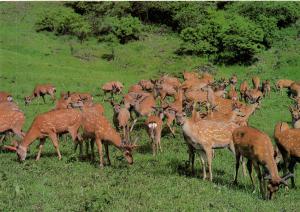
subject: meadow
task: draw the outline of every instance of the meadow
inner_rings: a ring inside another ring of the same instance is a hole
[[[48,140],[40,161],[34,160],[37,151],[35,142],[25,162],[20,164],[15,153],[0,152],[0,211],[125,211],[287,211],[298,211],[300,207],[300,195],[299,188],[286,191],[282,187],[272,201],[261,200],[257,184],[257,191],[252,194],[250,178],[239,175],[239,186],[233,185],[235,158],[228,150],[217,150],[213,165],[214,182],[203,181],[201,177],[200,162],[198,157],[196,163],[196,176],[191,176],[185,165],[188,158],[187,148],[182,136],[181,129],[177,126],[175,139],[166,131],[162,139],[163,153],[153,157],[148,138],[144,129],[135,130],[132,136],[139,135],[139,147],[134,153],[134,164],[130,167],[123,158],[122,153],[112,147],[110,148],[112,165],[99,170],[97,161],[93,163],[87,160],[80,160],[74,151],[72,141],[60,142],[62,157],[61,162],[57,159],[54,148]],[[208,63],[208,59],[194,56],[178,56],[174,52],[180,41],[176,35],[171,33],[160,33],[155,25],[151,33],[145,33],[142,40],[115,46],[115,60],[109,62],[101,58],[103,54],[109,53],[110,47],[104,43],[100,43],[95,39],[90,39],[82,43],[70,36],[56,36],[48,32],[36,33],[34,26],[38,17],[45,12],[45,8],[60,7],[60,3],[7,3],[1,2],[0,10],[0,90],[11,92],[26,116],[25,132],[28,129],[34,117],[53,108],[54,104],[46,97],[47,104],[34,102],[28,107],[24,106],[23,98],[31,93],[37,83],[53,83],[57,88],[57,98],[61,91],[79,91],[92,93],[96,102],[103,103],[106,109],[105,114],[111,121],[112,113],[110,105],[104,102],[100,88],[103,83],[112,80],[119,80],[127,87],[140,80],[154,78],[166,73],[178,75],[184,70],[192,70],[201,65]],[[281,78],[300,80],[300,45],[296,29],[286,28],[287,36],[270,49],[258,55],[259,61],[251,66],[236,65],[232,66],[217,66],[216,78],[229,77],[235,73],[241,81],[247,78],[249,83],[252,76],[257,75],[263,80],[270,79],[272,83]],[[282,96],[272,89],[271,97],[263,99],[261,107],[250,119],[249,124],[267,133],[273,139],[274,125],[279,121],[292,122],[288,106],[293,103],[286,94]],[[296,172],[296,184],[300,182],[300,168]]]

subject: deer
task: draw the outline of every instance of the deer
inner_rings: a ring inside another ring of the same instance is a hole
[[[160,97],[160,102],[162,103],[164,99],[168,96],[169,96],[173,97],[176,93],[177,92],[175,87],[172,85],[167,83],[163,83],[161,84],[155,84],[154,89],[154,96],[155,98]]]
[[[160,111],[156,111],[156,115],[151,115],[146,119],[145,123],[146,129],[147,127],[147,132],[151,140],[152,145],[152,149],[153,155],[154,157],[158,152],[159,149],[162,153],[161,140],[161,134],[163,127],[163,122],[164,112],[159,110]]]
[[[248,89],[249,91],[249,86],[246,80],[245,80],[241,83],[240,87],[240,91],[241,99],[247,100],[246,99],[246,93]]]
[[[290,88],[290,86],[295,82],[292,80],[285,79],[281,79],[277,81],[275,85],[276,89],[280,91],[281,95],[283,94],[283,88]]]
[[[294,174],[295,164],[300,162],[300,129],[293,129],[289,128],[288,124],[284,122],[280,122],[276,124],[274,132],[275,141],[281,154],[283,158],[284,164],[284,174],[286,174],[287,169],[288,169],[290,173]],[[291,179],[292,184],[292,188],[295,188],[295,181],[293,176]]]
[[[142,81],[138,81],[140,82],[137,84],[141,86],[143,90],[148,91],[152,91],[154,88],[154,84],[150,81],[152,80],[140,80]]]
[[[166,75],[163,76],[153,84],[167,84],[175,88],[176,89],[178,89],[179,88],[181,84],[178,78]]]
[[[91,138],[91,143],[92,155],[93,159],[94,149],[93,151],[94,143],[96,142],[100,159],[99,165],[101,169],[104,167],[103,150],[103,145],[104,145],[108,163],[109,166],[111,163],[109,153],[108,145],[110,144],[122,151],[125,158],[130,165],[133,164],[132,150],[136,147],[136,139],[134,143],[132,143],[128,140],[122,139],[119,133],[112,127],[110,123],[104,115],[94,110],[93,107],[89,107],[79,102],[73,104],[73,107],[77,107],[81,108],[82,116],[81,125],[83,129],[83,138],[88,139],[86,138]]]
[[[23,138],[25,134],[22,130],[23,126],[25,122],[25,116],[23,112],[18,109],[18,107],[9,105],[6,103],[12,104],[14,104],[10,102],[5,103],[0,103],[0,134],[4,134],[0,140],[0,143],[2,143],[6,136],[6,134],[11,132],[16,135],[20,138],[22,139]],[[16,151],[15,147],[10,148],[10,146],[4,146],[5,149],[12,150]]]
[[[228,98],[234,101],[238,101],[238,94],[236,90],[234,85],[232,85],[231,84],[230,89],[228,93]]]
[[[13,110],[17,111],[20,110],[17,104],[13,102],[0,102],[0,111],[3,110]]]
[[[117,81],[106,82],[102,87],[102,91],[103,90],[105,96],[108,93],[112,94],[111,95],[112,98],[114,94],[120,94],[122,91],[124,87],[124,86],[121,82]]]
[[[11,94],[7,92],[3,91],[0,91],[0,103],[3,102],[12,102],[13,100],[13,98]]]
[[[128,109],[124,107],[120,106],[122,105],[120,104],[115,103],[113,100],[110,100],[110,102],[112,106],[114,111],[113,120],[114,125],[117,130],[122,129],[123,131],[123,137],[124,139],[129,138],[129,127],[130,113]]]
[[[184,80],[188,80],[199,79],[199,74],[195,72],[191,72],[185,71],[184,70],[183,75]]]
[[[132,85],[128,90],[128,93],[132,93],[132,92],[136,93],[141,92],[143,91],[143,87],[142,86],[138,84],[136,84]]]
[[[271,86],[270,81],[269,80],[265,80],[262,84],[262,92],[264,97],[267,96],[269,96],[270,98]]]
[[[231,84],[235,86],[237,84],[238,80],[237,75],[235,74],[233,75],[232,76],[229,80],[230,84]]]
[[[291,113],[292,117],[292,121],[294,129],[295,128],[300,128],[300,108],[297,106],[295,106],[291,107],[290,105],[289,109]]]
[[[78,134],[78,130],[80,126],[81,122],[81,112],[76,109],[63,109],[57,110],[47,112],[39,115],[35,117],[28,132],[27,132],[22,141],[17,147],[17,155],[20,161],[24,161],[26,159],[28,147],[37,139],[40,141],[39,146],[39,150],[35,160],[39,160],[41,155],[44,144],[46,140],[46,136],[50,138],[58,156],[59,161],[62,157],[59,148],[59,143],[57,138],[57,134],[60,134],[68,132],[71,136],[74,142],[79,139]]]
[[[235,152],[233,143],[232,138],[232,131],[240,126],[232,122],[224,122],[209,120],[202,120],[197,118],[197,114],[194,106],[192,118],[186,118],[182,115],[179,119],[183,129],[184,139],[188,146],[189,150],[189,160],[192,165],[192,172],[194,172],[194,155],[196,151],[200,151],[200,157],[202,165],[203,179],[206,180],[206,171],[205,158],[208,164],[209,174],[209,179],[211,182],[213,178],[212,173],[212,167],[213,149],[220,148],[229,148],[233,153]]]
[[[241,156],[242,156],[248,159],[247,167],[249,173],[253,188],[255,188],[254,182],[252,176],[252,165],[255,169],[260,183],[260,191],[264,199],[272,199],[273,196],[278,189],[281,184],[287,185],[286,180],[292,176],[291,174],[281,178],[279,175],[276,163],[274,157],[274,149],[270,137],[265,133],[257,129],[251,127],[243,126],[234,130],[232,134],[234,146],[236,154],[236,172],[235,176],[234,183],[237,184],[237,179]],[[264,177],[262,172],[261,167],[266,167],[270,175]],[[268,185],[266,188],[264,181],[268,179]]]
[[[254,76],[253,78],[252,76],[253,89],[258,90],[259,90],[260,86],[260,78],[258,76]]]
[[[37,85],[36,85],[33,92],[31,96],[28,96],[24,97],[25,106],[30,104],[31,103],[33,99],[42,97],[44,104],[46,103],[45,99],[45,95],[50,95],[53,102],[54,102],[56,98],[55,99],[56,87],[54,85],[50,84],[39,84]]]
[[[54,109],[52,110],[57,110],[71,108],[72,99],[71,98],[69,94],[69,93],[66,95],[62,95],[60,99],[58,100],[57,101]]]
[[[291,95],[294,95],[294,98],[300,98],[300,81],[299,83],[295,82],[291,84],[290,89]]]
[[[245,98],[247,102],[252,103],[256,102],[258,99],[262,99],[263,95],[263,94],[260,90],[256,89],[249,89],[251,90],[247,90],[245,94]]]

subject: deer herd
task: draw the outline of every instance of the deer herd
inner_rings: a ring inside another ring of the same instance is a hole
[[[165,75],[155,80],[142,80],[129,88],[127,93],[124,93],[124,86],[121,82],[115,81],[105,83],[102,87],[106,101],[110,103],[114,112],[112,124],[104,114],[104,107],[99,103],[95,103],[91,94],[75,92],[62,92],[60,98],[56,100],[56,87],[51,84],[44,84],[36,85],[31,95],[24,98],[25,106],[29,107],[33,100],[42,98],[45,104],[45,96],[49,95],[53,102],[56,101],[55,107],[51,111],[36,115],[27,133],[22,130],[25,122],[25,115],[13,100],[13,96],[7,92],[0,92],[0,127],[2,150],[15,151],[20,161],[24,161],[30,146],[34,141],[39,140],[38,151],[36,160],[40,159],[47,136],[51,140],[59,159],[63,158],[59,148],[59,140],[63,134],[70,134],[75,146],[80,146],[80,155],[82,155],[83,144],[85,143],[87,154],[91,149],[91,156],[94,161],[94,142],[97,145],[101,168],[106,164],[111,164],[109,154],[109,145],[113,145],[122,152],[129,164],[133,164],[133,149],[138,148],[137,139],[131,140],[132,130],[139,131],[143,125],[148,135],[152,148],[153,156],[163,151],[161,141],[162,133],[165,123],[169,132],[175,137],[178,129],[175,125],[181,126],[184,140],[188,148],[189,158],[189,164],[193,173],[196,152],[200,157],[203,179],[213,180],[213,174],[212,163],[215,149],[228,148],[236,158],[236,171],[234,183],[237,184],[238,169],[242,162],[244,174],[247,167],[253,187],[255,187],[252,175],[252,170],[254,166],[260,185],[260,190],[264,199],[271,199],[281,184],[288,186],[287,180],[291,177],[291,185],[295,188],[295,180],[294,171],[296,163],[300,161],[300,83],[285,79],[278,80],[273,88],[283,94],[283,89],[287,88],[290,96],[295,100],[295,104],[289,107],[292,117],[292,128],[285,122],[277,123],[274,131],[275,147],[268,135],[260,130],[249,126],[248,119],[260,106],[262,99],[270,97],[271,85],[269,79],[262,82],[257,75],[252,78],[253,87],[249,85],[247,80],[242,81],[238,89],[238,77],[234,75],[228,79],[215,80],[212,74],[184,71],[182,79],[173,76]],[[4,145],[3,141],[13,134],[17,135],[22,141],[13,141],[11,145]],[[279,163],[282,159],[283,178],[279,176]],[[103,147],[105,152],[107,163],[104,162]],[[108,98],[106,94],[111,94]]]

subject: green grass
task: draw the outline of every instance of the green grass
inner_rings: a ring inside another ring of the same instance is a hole
[[[188,158],[187,149],[182,137],[179,127],[175,140],[168,133],[162,138],[163,152],[156,157],[152,157],[150,145],[144,130],[133,132],[140,137],[140,147],[134,154],[134,165],[128,166],[119,151],[111,147],[112,166],[100,170],[96,164],[78,160],[78,153],[73,153],[73,143],[69,140],[61,142],[62,161],[58,161],[54,149],[48,141],[40,161],[36,162],[34,158],[36,154],[35,143],[31,147],[31,151],[23,164],[18,163],[15,153],[0,153],[0,211],[42,211],[65,210],[71,211],[96,210],[122,211],[126,210],[139,211],[175,211],[215,210],[222,211],[295,211],[300,209],[300,193],[298,188],[287,191],[281,188],[273,201],[263,201],[258,192],[252,194],[250,178],[240,176],[239,186],[232,186],[235,162],[234,157],[228,150],[217,150],[213,165],[214,182],[202,181],[200,174],[200,163],[198,159],[196,165],[197,176],[191,176],[182,168]],[[152,78],[163,72],[176,73],[193,69],[207,60],[195,57],[179,57],[173,54],[180,41],[175,35],[148,33],[142,41],[116,46],[116,60],[109,62],[101,59],[101,55],[109,52],[109,47],[92,39],[82,44],[69,37],[57,37],[49,33],[35,33],[34,23],[47,7],[54,9],[62,3],[18,3],[0,3],[1,18],[0,39],[0,90],[11,92],[26,115],[25,131],[27,130],[35,116],[54,107],[48,98],[46,105],[35,102],[25,109],[22,98],[31,92],[36,83],[47,82],[55,84],[59,92],[64,90],[77,91],[86,91],[99,95],[101,85],[108,80],[120,80],[128,87],[139,80]],[[299,65],[300,53],[299,41],[295,40],[291,31],[289,44],[281,48],[282,43],[259,56],[260,60],[257,64],[250,67],[236,66],[218,67],[217,78],[230,76],[233,72],[237,74],[240,80],[249,79],[256,74],[265,79],[275,80],[281,78],[300,79]],[[292,121],[287,107],[293,101],[272,91],[271,97],[263,100],[262,107],[250,118],[250,124],[266,132],[272,137],[275,123],[279,121]],[[94,101],[103,103],[106,109],[106,115],[111,118],[112,114],[111,108],[104,102],[102,97],[96,97]],[[300,182],[300,173],[299,168],[296,173],[298,186]],[[273,69],[274,64],[279,61],[280,65],[278,69]],[[87,56],[91,60],[83,60],[77,57]],[[70,46],[73,46],[76,58],[71,53]]]

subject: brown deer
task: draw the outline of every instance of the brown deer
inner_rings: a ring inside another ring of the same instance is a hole
[[[199,151],[202,165],[203,179],[206,179],[206,175],[205,158],[208,163],[209,175],[209,180],[212,181],[212,165],[213,149],[218,148],[229,148],[233,153],[235,152],[233,143],[232,138],[232,131],[236,128],[240,126],[236,124],[231,122],[224,122],[208,120],[202,120],[197,118],[197,113],[193,112],[192,118],[188,119],[183,117],[181,121],[183,130],[184,138],[189,148],[190,162],[192,165],[192,172],[194,169],[194,155],[195,151]]]
[[[238,81],[237,75],[236,74],[232,75],[232,76],[229,80],[229,81],[232,85],[236,85]]]
[[[294,82],[294,81],[286,79],[281,79],[277,81],[275,85],[276,89],[280,91],[281,95],[283,94],[283,88],[290,88],[290,87]]]
[[[113,120],[114,125],[117,130],[122,129],[123,133],[123,138],[125,139],[129,139],[129,127],[130,113],[128,109],[121,106],[121,104],[118,104],[111,100],[110,102],[112,106],[114,111]]]
[[[53,102],[55,101],[55,97],[56,87],[51,84],[39,84],[35,86],[33,93],[31,96],[27,96],[24,98],[25,104],[25,105],[29,105],[34,98],[38,98],[42,97],[44,103],[46,103],[44,95],[50,95]]]
[[[7,92],[1,91],[0,92],[0,103],[3,102],[12,102],[13,100],[13,98],[11,94]]]
[[[63,109],[71,108],[72,99],[71,98],[69,95],[69,94],[67,95],[62,95],[62,97],[58,100],[57,100],[54,110],[58,110]]]
[[[124,87],[124,86],[121,82],[117,81],[113,81],[105,83],[102,87],[102,89],[105,95],[108,93],[112,94],[111,95],[112,98],[114,94],[120,94],[122,91]]]
[[[238,101],[238,94],[236,90],[234,85],[232,85],[231,84],[230,89],[228,93],[228,98],[234,101]]]
[[[288,124],[284,122],[276,123],[274,135],[276,143],[283,158],[284,164],[284,171],[285,173],[288,167],[289,172],[293,174],[294,172],[295,166],[298,161],[299,164],[300,160],[300,129],[293,129],[289,128]],[[295,181],[293,176],[291,179],[292,183],[292,187],[295,188]]]
[[[245,101],[246,97],[246,93],[248,89],[249,91],[249,86],[246,80],[245,80],[241,83],[240,87],[240,91],[241,99],[244,99]]]
[[[262,195],[264,199],[272,199],[273,195],[279,188],[280,184],[288,184],[285,182],[291,175],[281,178],[278,173],[277,166],[274,157],[274,149],[271,140],[267,134],[260,131],[254,128],[250,127],[241,127],[234,130],[232,134],[236,155],[236,173],[234,183],[237,184],[237,178],[238,172],[241,156],[242,156],[248,159],[248,163],[247,166],[253,187],[255,187],[252,176],[252,165],[253,165],[257,173],[258,178],[260,183],[260,190]],[[261,166],[266,167],[270,175],[264,178],[261,168]],[[266,191],[266,187],[264,182],[265,178],[269,180],[267,187],[268,191]]]
[[[138,81],[140,82],[137,84],[141,86],[143,90],[148,91],[152,91],[154,88],[154,84],[149,80],[140,80],[142,81]]]
[[[82,112],[82,120],[81,124],[83,129],[83,138],[91,138],[92,156],[94,152],[93,147],[95,142],[96,142],[98,149],[100,160],[100,167],[104,167],[103,152],[103,145],[104,145],[108,162],[110,164],[109,152],[108,147],[109,144],[113,145],[123,152],[124,157],[125,157],[129,164],[133,164],[132,150],[136,147],[135,143],[133,144],[128,143],[128,141],[122,140],[121,137],[111,125],[109,121],[100,113],[98,113],[91,107],[82,104],[80,105]]]
[[[300,98],[300,82],[298,83],[299,82],[295,82],[291,84],[290,89],[291,94],[294,95],[294,98]]]
[[[5,133],[11,131],[18,136],[18,137],[23,138],[25,134],[22,132],[22,128],[25,122],[25,117],[24,113],[14,106],[14,107],[5,105],[7,106],[3,107],[5,106],[0,107],[0,133]],[[1,140],[2,140],[5,138],[3,137]]]
[[[20,160],[23,161],[26,159],[27,151],[28,147],[37,139],[40,139],[39,149],[36,160],[39,160],[41,155],[42,150],[47,137],[50,138],[56,150],[59,160],[61,159],[61,154],[59,149],[59,145],[57,137],[57,133],[58,134],[69,132],[74,142],[78,137],[78,133],[77,133],[81,123],[81,112],[76,109],[62,109],[60,110],[56,110],[44,113],[37,116],[32,123],[30,128],[20,144],[17,148],[17,154]]]
[[[199,74],[195,72],[191,72],[185,71],[184,70],[183,75],[184,80],[188,80],[199,79]]]
[[[292,117],[292,121],[294,128],[300,128],[300,108],[297,107],[299,106],[295,106],[291,107],[290,105],[289,109],[291,113]]]
[[[269,80],[265,80],[262,84],[262,92],[264,97],[267,96],[269,96],[270,98],[271,86],[270,81]]]
[[[133,93],[142,92],[143,91],[143,87],[138,84],[134,84],[136,85],[132,85],[128,90],[128,93],[135,92]]]
[[[162,121],[164,114],[163,116],[163,111],[157,111],[157,113],[158,114],[149,116],[145,122],[146,128],[147,128],[147,132],[151,140],[152,146],[153,155],[155,156],[158,152],[159,149],[162,153],[161,140],[161,134],[163,126],[163,121]]]
[[[245,94],[245,100],[250,103],[254,103],[258,101],[256,100],[262,99],[263,95],[263,94],[260,90],[254,89],[249,89],[251,90],[247,90]]]
[[[253,89],[258,90],[259,90],[260,86],[260,78],[258,76],[254,76],[253,78],[252,76]]]

